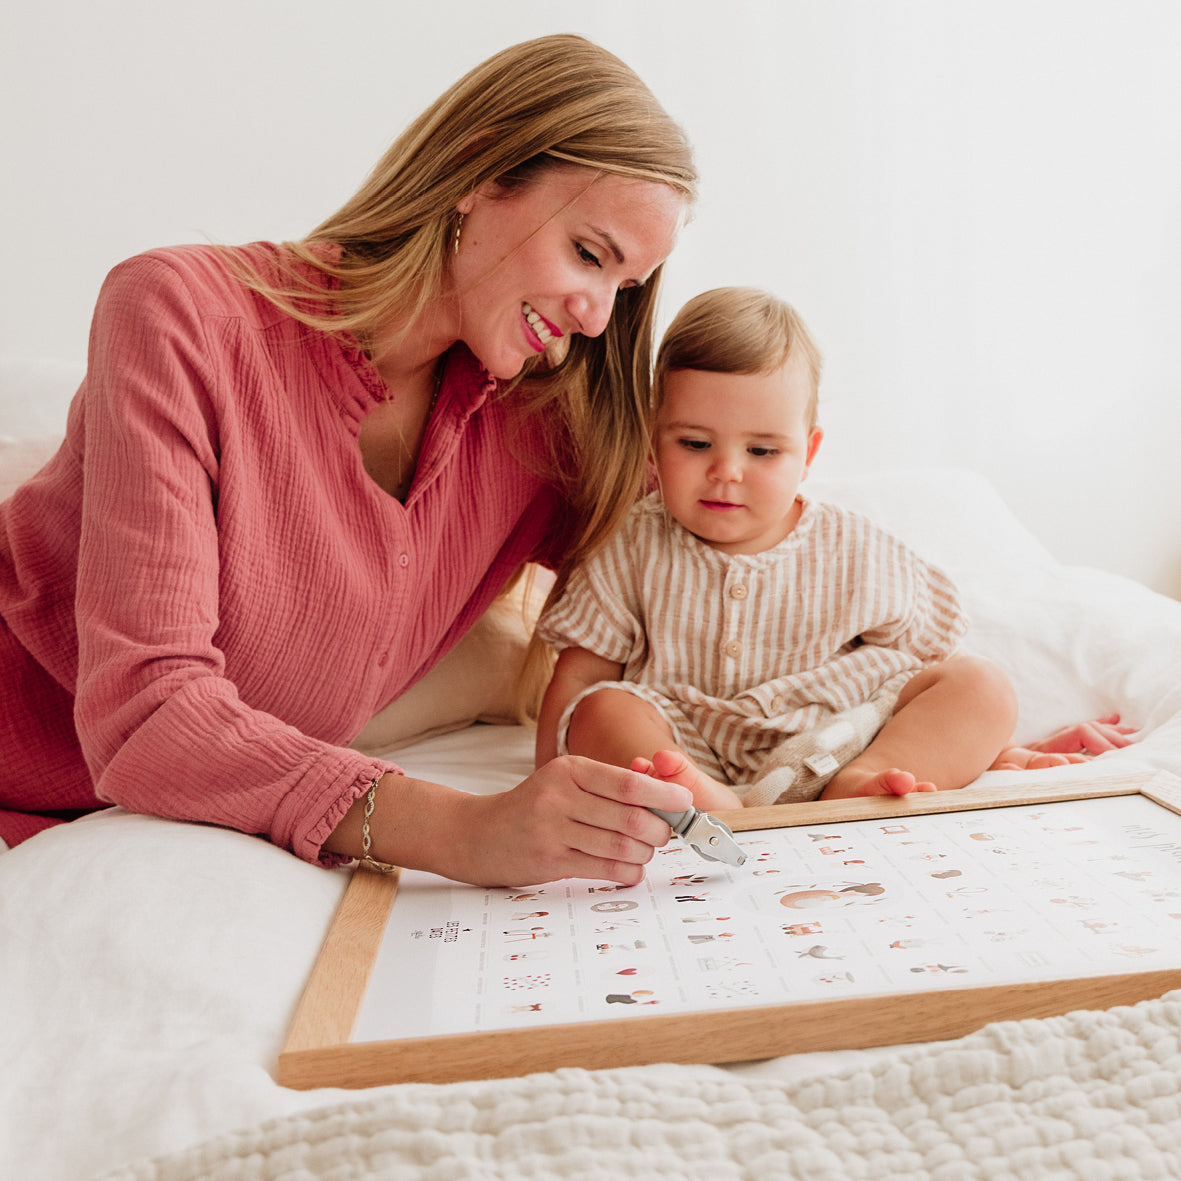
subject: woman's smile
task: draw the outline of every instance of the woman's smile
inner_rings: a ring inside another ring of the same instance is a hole
[[[568,335],[599,336],[607,326],[619,289],[643,284],[671,252],[686,212],[683,197],[668,185],[568,166],[550,168],[528,183],[507,189],[491,181],[457,205],[464,217],[459,248],[451,261],[447,307],[437,324],[437,332],[463,341],[492,375],[507,381],[550,345]]]
[[[538,352],[542,352],[553,339],[560,338],[565,335],[532,308],[529,303],[522,303],[522,316],[525,321],[525,331],[530,343]]]

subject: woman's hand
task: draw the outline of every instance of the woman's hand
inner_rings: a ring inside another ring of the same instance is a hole
[[[1136,732],[1135,728],[1121,725],[1118,713],[1106,717],[1064,727],[1041,741],[1003,749],[989,769],[994,770],[1029,770],[1082,762],[1107,751],[1131,745],[1135,740],[1129,736]]]
[[[607,880],[630,886],[640,882],[655,849],[670,840],[670,826],[646,809],[682,812],[692,805],[692,793],[683,786],[585,758],[566,756],[551,760],[510,791],[486,796],[469,794],[426,781],[389,773],[381,778],[370,823],[373,857],[378,861],[436,873],[454,880],[482,885],[529,885],[572,877]],[[323,846],[326,851],[359,858],[366,796],[358,797]]]
[[[458,857],[446,868],[447,877],[483,885],[527,885],[573,877],[607,880],[633,886],[644,878],[644,866],[671,835],[669,826],[646,809],[650,807],[679,812],[692,806],[692,795],[686,788],[585,758],[566,756],[550,760],[510,792],[486,796],[464,796],[457,806],[465,827],[457,842]]]

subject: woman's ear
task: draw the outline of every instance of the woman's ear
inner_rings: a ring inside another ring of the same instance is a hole
[[[646,486],[646,492],[660,491],[659,480],[659,472],[657,467],[654,453],[650,451],[647,459],[645,472]]]
[[[504,196],[507,191],[497,180],[493,179],[484,182],[467,194],[456,203],[456,208],[459,213],[466,215],[472,212],[478,202],[483,201],[494,201]]]

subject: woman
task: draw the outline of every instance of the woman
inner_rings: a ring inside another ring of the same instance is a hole
[[[109,275],[95,312],[87,377],[71,407],[66,441],[54,460],[0,508],[0,836],[10,843],[102,803],[254,832],[324,865],[360,855],[482,884],[586,876],[633,884],[669,829],[645,808],[687,808],[686,789],[587,761],[555,761],[503,796],[475,797],[401,775],[396,767],[346,748],[370,716],[420,678],[466,631],[525,560],[565,569],[594,546],[634,499],[642,477],[653,314],[660,273],[693,196],[695,177],[686,138],[626,65],[584,39],[559,35],[512,47],[471,71],[407,128],[354,199],[297,245],[157,250],[124,263]]]

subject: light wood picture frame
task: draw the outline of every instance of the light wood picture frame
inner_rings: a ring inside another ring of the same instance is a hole
[[[398,877],[356,869],[303,994],[278,1061],[279,1084],[298,1089],[328,1086],[355,1088],[403,1082],[445,1082],[515,1076],[567,1066],[595,1069],[660,1062],[724,1063],[795,1053],[954,1038],[996,1021],[1054,1016],[1078,1009],[1099,1009],[1151,999],[1181,985],[1181,934],[1169,936],[1178,941],[1175,966],[1024,982],[939,988],[716,1008],[648,1016],[631,1013],[613,1019],[359,1042],[352,1040],[369,979],[397,898]],[[1181,778],[1160,771],[1071,781],[1029,781],[1013,786],[776,806],[717,813],[739,835],[784,828],[829,827],[855,821],[899,822],[905,818],[1136,795],[1165,810],[1161,819],[1181,818]],[[1178,843],[1176,881],[1181,899],[1181,847]]]

